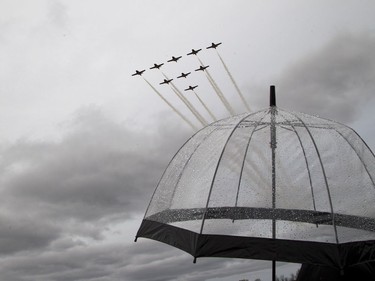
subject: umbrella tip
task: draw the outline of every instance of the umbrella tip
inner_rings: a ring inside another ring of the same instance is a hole
[[[271,108],[272,106],[276,106],[276,100],[275,87],[276,86],[272,85],[270,87],[270,104]]]

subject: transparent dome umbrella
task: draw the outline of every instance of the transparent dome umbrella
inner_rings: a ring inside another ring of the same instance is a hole
[[[182,146],[168,165],[153,195],[136,237],[144,237],[163,242],[190,253],[194,258],[205,257],[228,257],[312,264],[333,267],[343,272],[347,267],[375,260],[375,157],[367,145],[354,130],[342,124],[310,115],[282,110],[275,105],[274,87],[272,85],[270,107],[254,113],[235,116],[212,123],[196,133]]]

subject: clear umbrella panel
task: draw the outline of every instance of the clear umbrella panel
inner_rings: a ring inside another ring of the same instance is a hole
[[[307,114],[285,111],[275,106],[254,113],[235,116],[212,123],[198,132],[183,145],[168,165],[153,195],[137,235],[167,243],[188,252],[196,258],[210,256],[273,260],[322,265],[343,269],[348,266],[375,260],[375,161],[374,154],[354,130],[342,124]]]

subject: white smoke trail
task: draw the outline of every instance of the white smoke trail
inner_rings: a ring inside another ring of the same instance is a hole
[[[235,113],[233,109],[218,86],[217,84],[209,73],[207,69],[203,70],[208,80],[225,107],[232,116],[236,114]],[[203,66],[204,66],[203,62],[200,59],[197,55],[196,55],[202,67]]]
[[[195,108],[186,98],[176,86],[171,82],[169,84],[171,88],[174,92],[180,99],[189,109],[202,125],[204,126],[208,125],[208,123],[203,117]],[[168,80],[171,80],[165,75],[162,71],[163,76]]]
[[[181,113],[171,104],[156,90],[148,80],[142,76],[142,77],[144,80],[154,91],[168,106],[184,120],[194,131],[195,131],[199,130]]]
[[[204,71],[204,72],[208,80],[215,91],[225,107],[232,116],[236,114],[235,113],[233,109],[229,103],[226,99],[225,97],[218,87],[216,83],[211,76],[207,70]]]
[[[208,123],[195,109],[191,103],[187,100],[185,96],[183,96],[181,92],[172,84],[170,86],[171,88],[175,93],[185,104],[199,121],[204,126],[208,125]]]
[[[218,56],[222,63],[222,64],[224,67],[233,84],[237,91],[241,99],[245,106],[248,111],[252,111],[251,110],[248,104],[243,95],[234,79],[229,70],[224,61],[217,50],[218,49],[215,49]]]
[[[193,91],[195,95],[206,110],[214,121],[217,121],[217,119],[214,115],[206,105],[196,92],[193,89]]]

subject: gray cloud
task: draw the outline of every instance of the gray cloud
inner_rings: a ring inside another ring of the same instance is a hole
[[[14,216],[6,216],[2,215],[0,218],[0,255],[4,255],[20,251],[27,251],[47,246],[51,242],[59,237],[59,228],[50,223],[45,223],[25,215],[25,216],[18,215]]]
[[[144,211],[154,188],[163,170],[171,157],[189,133],[165,119],[165,126],[142,133],[133,132],[107,118],[99,109],[88,108],[81,111],[70,124],[68,132],[62,136],[61,140],[53,142],[40,142],[23,140],[2,149],[1,174],[2,181],[0,202],[6,214],[0,220],[3,247],[1,248],[2,254],[46,246],[51,242],[64,235],[77,235],[100,239],[105,227],[114,221],[125,220],[133,215]]]
[[[130,245],[119,243],[96,245],[78,245],[63,251],[45,251],[32,258],[25,256],[15,256],[3,261],[2,270],[2,276],[8,280],[38,280],[45,281],[49,280],[68,281],[72,280],[115,281],[125,280],[130,281],[142,280],[146,281],[179,280],[192,281],[205,280],[219,276],[223,277],[260,270],[268,267],[268,263],[256,261],[225,259],[198,259],[197,263],[193,264],[193,258],[189,255],[172,247],[153,241],[148,241],[143,240]]]
[[[289,67],[281,77],[277,86],[278,90],[278,105],[284,108],[319,115],[323,117],[334,119],[345,123],[352,122],[361,110],[361,106],[373,99],[373,94],[375,91],[375,58],[374,54],[375,46],[375,38],[369,34],[364,33],[360,34],[346,34],[336,37],[321,49],[310,55],[296,62],[293,66]]]
[[[3,210],[0,219],[2,243],[1,241],[0,274],[7,280],[50,280],[91,280],[95,281],[144,280],[182,280],[195,281],[260,269],[263,265],[246,261],[222,259],[199,259],[197,264],[193,264],[193,259],[190,255],[172,247],[153,241],[141,239],[135,244],[113,241],[103,234],[114,224],[128,220],[133,215],[143,213],[157,181],[168,162],[178,148],[186,139],[190,133],[164,116],[162,126],[143,132],[134,132],[111,120],[96,108],[87,108],[80,111],[70,123],[68,131],[62,134],[61,139],[53,142],[21,140],[14,144],[2,148],[1,175],[2,181],[0,201]],[[124,234],[133,237],[135,233]]]
[[[110,277],[117,267],[123,266],[123,256],[126,250],[124,246],[118,245],[93,246],[81,245],[72,248],[68,250],[61,251],[46,251],[31,258],[27,256],[17,256],[10,258],[3,262],[2,271],[2,276],[6,276],[11,280],[95,280],[104,276]]]

